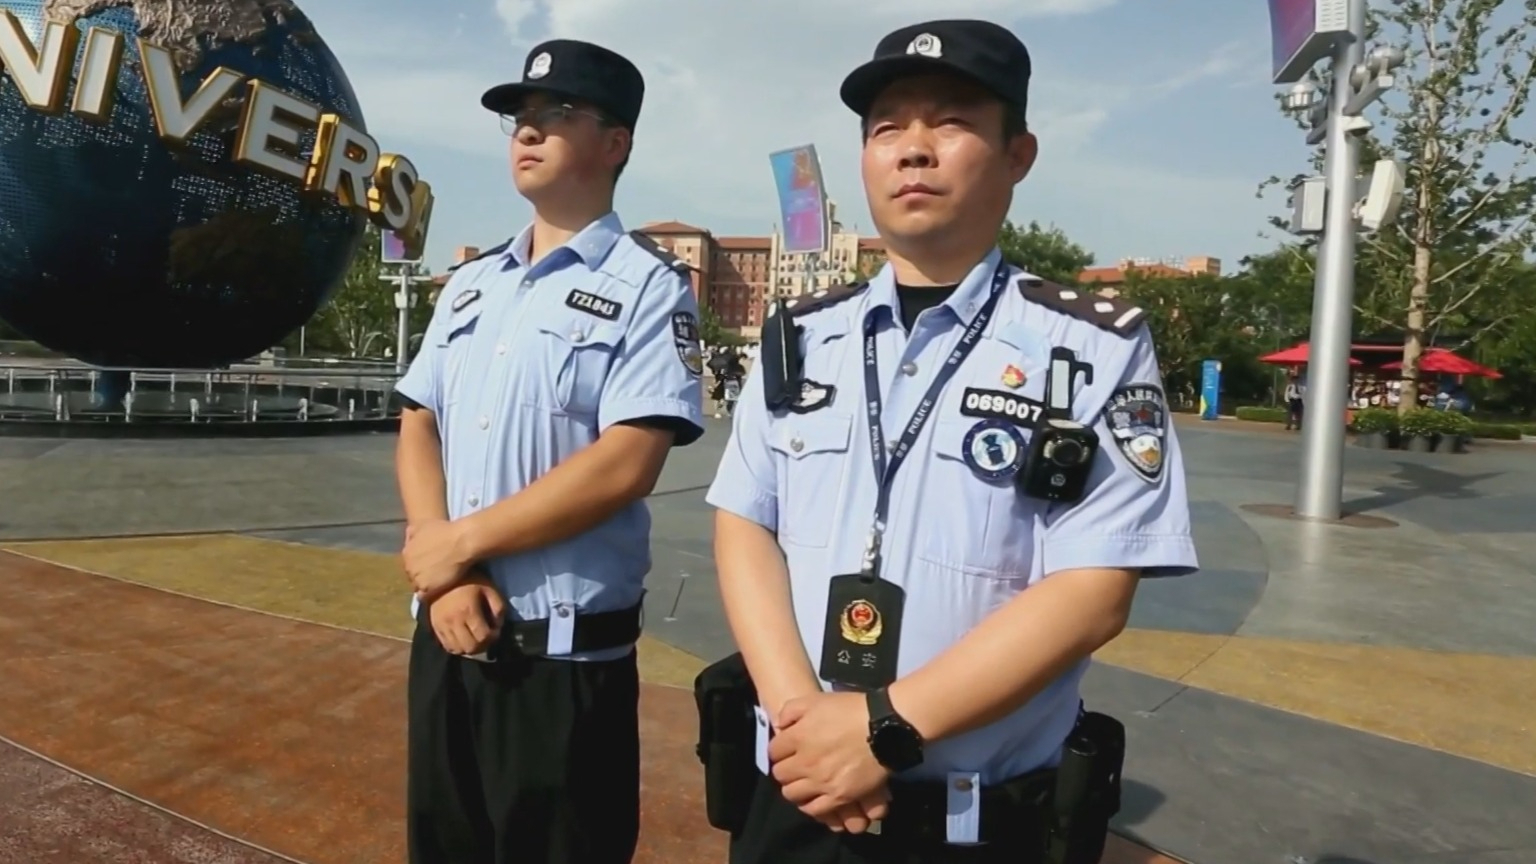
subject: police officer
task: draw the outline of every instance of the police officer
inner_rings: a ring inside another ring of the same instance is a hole
[[[489,864],[539,862],[614,864],[631,861],[638,832],[638,677],[634,647],[640,632],[643,580],[649,568],[649,514],[644,504],[672,447],[692,443],[702,432],[698,309],[683,264],[640,234],[626,234],[612,208],[615,181],[626,162],[643,95],[642,75],[629,60],[597,45],[559,39],[532,49],[521,82],[494,86],[481,99],[510,135],[513,181],[534,209],[533,221],[516,238],[459,267],[444,288],[418,354],[397,389],[405,401],[396,463],[408,526],[403,561],[420,607],[409,670],[408,843],[412,864]]]
[[[871,212],[890,259],[872,282],[810,295],[772,317],[708,500],[717,508],[716,553],[723,603],[758,701],[760,781],[731,845],[732,862],[1013,862],[1096,860],[1116,795],[1123,726],[1080,710],[1079,686],[1091,654],[1124,628],[1139,576],[1191,573],[1195,566],[1182,463],[1142,309],[1037,279],[1005,263],[995,243],[1014,191],[1035,162],[1037,142],[1024,125],[1031,58],[1019,39],[1000,26],[982,21],[938,21],[901,28],[880,41],[873,59],[848,75],[840,94],[863,124],[862,173]]]

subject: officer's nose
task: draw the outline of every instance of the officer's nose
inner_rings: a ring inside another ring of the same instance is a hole
[[[542,134],[537,128],[531,125],[525,124],[518,129],[516,135],[517,142],[525,146],[532,146],[542,142]]]
[[[921,169],[934,167],[936,160],[933,148],[925,131],[913,131],[909,130],[905,137],[899,167],[904,170],[909,169]]]

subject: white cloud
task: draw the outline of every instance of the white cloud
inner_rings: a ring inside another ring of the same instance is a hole
[[[867,221],[857,183],[857,122],[836,96],[842,76],[869,57],[879,37],[894,28],[935,16],[930,0],[780,0],[774,3],[721,2],[717,0],[497,0],[496,8],[516,46],[525,49],[547,34],[591,41],[610,47],[635,61],[647,78],[647,100],[637,133],[633,173],[673,187],[678,207],[707,218],[758,212],[769,222],[775,203],[765,155],[772,150],[811,142],[818,146],[831,190],[849,221]],[[1029,17],[1083,14],[1112,7],[1117,0],[968,0],[946,10],[946,16],[1013,20]],[[1047,106],[1034,119],[1043,132],[1059,121],[1072,136],[1087,133],[1092,108],[1055,118]]]
[[[782,0],[770,3],[735,0],[482,0],[471,21],[493,7],[504,29],[505,52],[486,52],[487,32],[470,32],[479,50],[454,50],[467,24],[463,13],[398,26],[376,18],[364,32],[337,9],[337,27],[321,30],[347,66],[374,132],[387,144],[427,143],[475,156],[502,158],[506,142],[477,101],[484,87],[515,77],[529,47],[551,36],[589,40],[611,48],[634,60],[646,76],[647,98],[636,136],[636,155],[621,191],[621,208],[632,222],[677,217],[727,231],[766,231],[777,211],[766,154],[784,147],[815,142],[843,220],[870,229],[857,174],[857,121],[837,97],[843,75],[868,58],[880,36],[900,26],[938,16],[931,0]],[[1146,224],[1146,242],[1176,244],[1181,225],[1189,243],[1202,243],[1201,229],[1252,196],[1249,179],[1178,175],[1140,158],[1133,141],[1107,139],[1103,130],[1128,112],[1173,99],[1252,64],[1252,46],[1226,43],[1205,56],[1169,56],[1158,73],[1138,63],[1117,63],[1114,46],[1100,45],[1086,55],[1038,45],[1029,119],[1043,143],[1038,170],[1020,190],[1015,215],[1061,222],[1074,234],[1092,235],[1095,206],[1115,210],[1101,217],[1113,225]],[[1022,23],[1020,34],[1030,43],[1027,20],[1102,13],[1118,0],[956,0],[941,14]],[[1142,243],[1122,236],[1109,239],[1113,245]],[[1104,238],[1083,238],[1104,247]]]

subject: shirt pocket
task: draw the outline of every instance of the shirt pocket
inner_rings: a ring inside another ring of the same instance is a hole
[[[454,405],[461,401],[466,387],[473,383],[466,378],[472,343],[482,315],[482,309],[476,308],[452,314],[443,331],[443,335],[434,348],[439,354],[442,389],[442,401],[444,406]]]
[[[810,548],[826,548],[839,519],[849,459],[853,417],[824,410],[809,414],[788,416],[773,423],[769,437],[769,447],[778,454],[777,491],[780,504],[777,533],[781,544]]]
[[[993,480],[980,473],[1007,455],[994,447],[991,453],[986,452],[987,443],[970,434],[987,421],[965,418],[936,421],[930,450],[935,456],[926,467],[924,499],[934,506],[924,507],[924,515],[932,520],[916,527],[924,535],[914,544],[920,559],[943,568],[974,576],[1012,580],[1028,580],[1035,556],[1034,537],[1038,507],[1016,493],[1013,475]],[[1024,426],[1013,426],[1018,433],[1016,459],[1021,466],[1033,431]],[[967,456],[967,448],[977,449],[978,455]]]
[[[528,382],[531,386],[520,388],[522,401],[560,413],[586,417],[595,416],[598,412],[610,365],[626,332],[619,323],[600,321],[588,315],[557,316],[538,324],[538,358],[534,371],[538,380]]]

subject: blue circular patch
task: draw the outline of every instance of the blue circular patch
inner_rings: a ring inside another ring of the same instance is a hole
[[[967,432],[962,445],[962,458],[977,476],[990,482],[997,482],[1010,479],[1019,471],[1025,454],[1026,442],[1020,430],[1013,424],[998,419],[987,419],[979,422]]]

